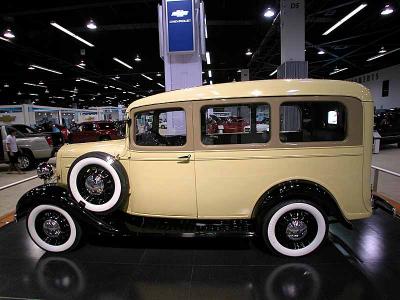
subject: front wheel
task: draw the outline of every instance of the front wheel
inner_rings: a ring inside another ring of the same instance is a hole
[[[39,205],[32,209],[26,220],[27,230],[33,241],[41,248],[46,251],[53,252],[63,252],[74,249],[79,243],[81,235],[81,229],[78,223],[74,221],[70,214],[62,208],[52,205]]]
[[[277,205],[267,212],[262,223],[262,237],[267,246],[272,250],[282,255],[293,257],[297,257],[306,255],[312,252],[318,248],[326,238],[328,231],[328,223],[326,215],[321,209],[311,202],[300,200],[286,201]]]

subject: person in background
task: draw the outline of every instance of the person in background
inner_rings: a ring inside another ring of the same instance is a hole
[[[10,164],[9,169],[9,174],[13,171],[17,171],[19,175],[24,173],[19,169],[18,164],[18,149],[16,139],[16,133],[17,133],[16,129],[12,128],[11,127],[8,136],[7,134],[6,141],[6,150],[9,157]]]

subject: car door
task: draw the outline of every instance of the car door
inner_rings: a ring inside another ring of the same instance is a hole
[[[131,115],[132,121],[130,133],[130,182],[131,192],[130,210],[136,214],[154,216],[197,218],[193,141],[192,116],[192,103],[173,103],[147,106],[143,108],[133,109]]]

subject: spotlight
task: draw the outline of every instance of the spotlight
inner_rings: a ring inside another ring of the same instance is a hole
[[[387,4],[382,10],[381,13],[381,15],[388,15],[394,12],[394,10],[391,6]]]
[[[159,77],[161,77],[162,76],[160,72],[157,72],[156,76]]]
[[[325,51],[321,49],[318,51],[319,56],[320,55],[326,54],[325,53]]]
[[[383,46],[382,46],[380,50],[377,52],[380,54],[386,53],[387,52]]]
[[[247,56],[251,56],[253,53],[250,48],[248,48],[246,53],[244,54]]]
[[[264,14],[264,17],[268,18],[272,18],[275,14],[275,11],[269,7],[268,7]]]
[[[15,36],[11,30],[12,29],[7,29],[3,34],[4,37],[10,39],[16,38],[15,37]]]
[[[97,26],[93,20],[91,19],[86,25],[87,28],[93,30],[97,29]]]
[[[141,58],[140,58],[139,54],[137,54],[134,60],[136,61],[134,62],[141,62]]]

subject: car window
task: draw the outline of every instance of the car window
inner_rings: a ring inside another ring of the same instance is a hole
[[[93,123],[86,123],[88,124],[83,124],[82,127],[82,131],[94,131],[95,129],[95,124]]]
[[[12,126],[22,133],[33,134],[37,132],[32,128],[28,126],[24,125],[15,125],[17,126]]]
[[[307,101],[303,102],[287,102],[282,104],[280,108],[280,138],[282,142],[307,142],[330,141],[343,141],[346,136],[346,110],[344,105],[339,102],[318,102]]]
[[[25,135],[15,128],[11,126],[6,126],[6,132],[8,136],[10,133],[11,128],[14,128],[16,131],[16,138],[21,138],[25,137]]]
[[[270,137],[270,108],[268,104],[253,103],[255,104],[222,105],[212,106],[204,106],[201,110],[201,133],[202,143],[205,145],[244,144],[255,143],[265,143],[269,141]]]
[[[135,141],[137,145],[144,146],[182,146],[186,144],[186,117],[184,109],[169,109],[167,110],[156,110],[141,112],[135,114],[135,127],[136,134]]]
[[[97,125],[100,130],[116,129],[115,128],[115,127],[114,123],[98,123]]]

